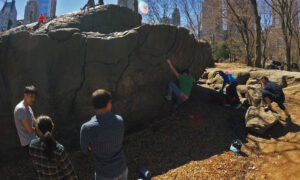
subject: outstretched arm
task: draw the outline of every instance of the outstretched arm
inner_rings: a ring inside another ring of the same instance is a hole
[[[167,62],[171,70],[176,77],[178,77],[179,74],[172,64],[171,60],[169,59],[167,59]]]

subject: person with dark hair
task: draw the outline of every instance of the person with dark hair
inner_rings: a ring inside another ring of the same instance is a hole
[[[33,25],[33,29],[34,31],[40,28],[42,24],[46,23],[46,19],[44,15],[42,13],[38,19],[38,23],[34,26]]]
[[[88,0],[88,1],[83,8],[80,9],[83,10],[87,8],[88,9],[94,7],[95,7],[95,3],[94,0]]]
[[[188,69],[183,70],[182,73],[183,74],[178,73],[176,69],[174,67],[170,59],[167,59],[167,62],[172,72],[177,78],[179,82],[179,87],[173,82],[169,82],[168,87],[168,94],[164,97],[169,101],[173,100],[172,99],[173,93],[176,97],[176,101],[173,106],[172,111],[175,112],[178,107],[184,102],[189,99],[190,94],[191,96],[191,91],[195,80],[193,76],[191,76]]]
[[[218,71],[219,75],[223,78],[223,83],[222,87],[220,91],[221,92],[223,93],[224,89],[228,83],[229,85],[226,89],[227,98],[227,102],[230,102],[230,98],[235,98],[235,103],[233,104],[237,104],[236,109],[239,109],[241,107],[241,103],[236,89],[237,85],[238,85],[237,80],[232,74],[227,71]],[[230,104],[225,104],[228,105],[230,106]]]
[[[47,116],[39,116],[37,119],[37,132],[40,138],[31,141],[29,149],[29,153],[31,157],[32,161],[38,177],[38,179],[66,179],[71,180],[78,179],[75,173],[71,162],[64,150],[64,146],[57,142],[53,136],[52,132],[54,128],[54,124],[51,118]]]
[[[38,23],[45,23],[46,21],[46,19],[44,15],[42,13],[38,19]]]
[[[271,102],[276,102],[280,108],[281,109],[283,110],[288,117],[289,119],[290,117],[290,115],[287,109],[284,105],[285,100],[285,96],[281,87],[277,83],[270,81],[269,80],[266,76],[265,76],[261,78],[261,80],[264,86],[264,88],[262,92],[262,96],[263,100],[267,103],[267,109],[265,110],[271,109],[269,110],[273,110]]]
[[[122,117],[111,112],[112,106],[111,100],[112,98],[111,93],[103,89],[99,89],[92,93],[92,103],[94,108],[97,114],[91,118],[91,120],[83,124],[81,128],[80,135],[80,144],[82,151],[86,153],[90,152],[94,155],[95,175],[95,180],[127,180],[128,172],[127,164],[125,158],[123,151],[124,126]]]
[[[31,141],[32,140],[36,138],[36,134],[35,130],[36,124],[33,111],[32,111],[31,107],[34,103],[37,95],[37,91],[35,87],[32,85],[30,86],[26,86],[24,90],[24,96],[22,101],[16,105],[15,109],[14,110],[14,117],[15,125],[17,130],[21,145],[28,153],[28,148]]]
[[[104,4],[103,0],[98,0],[98,5],[104,5]]]

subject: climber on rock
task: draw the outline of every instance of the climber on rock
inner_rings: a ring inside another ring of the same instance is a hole
[[[269,80],[266,76],[265,76],[261,78],[262,83],[264,87],[264,88],[262,92],[262,97],[264,101],[265,101],[267,105],[267,109],[265,110],[269,110],[268,109],[273,111],[272,104],[270,103],[275,102],[276,102],[280,108],[281,109],[284,111],[288,118],[290,118],[290,115],[287,109],[284,105],[285,100],[285,96],[281,87],[277,83],[270,81]]]
[[[238,85],[237,80],[232,74],[227,71],[218,71],[219,75],[223,78],[223,85],[221,89],[222,94],[226,85],[229,84],[229,85],[226,89],[227,98],[227,102],[230,102],[230,98],[235,98],[235,102],[232,104],[237,104],[236,109],[239,109],[241,107],[241,103],[236,89],[237,85]],[[230,104],[225,104],[228,106],[230,106]]]
[[[45,23],[46,21],[46,19],[44,15],[42,13],[38,19],[38,23]]]
[[[164,97],[169,101],[173,100],[172,99],[173,93],[176,97],[176,101],[174,105],[173,106],[172,110],[174,113],[179,106],[180,105],[188,99],[191,94],[191,91],[195,80],[194,77],[189,74],[189,70],[187,69],[182,71],[182,75],[181,73],[180,75],[174,67],[170,59],[167,59],[167,62],[170,68],[173,73],[177,78],[179,83],[179,86],[173,82],[169,82],[168,87],[168,94]]]
[[[104,4],[103,0],[98,0],[98,5],[104,5]]]
[[[46,19],[44,15],[42,13],[38,19],[38,22],[33,28],[34,31],[38,29],[45,23],[46,23]]]
[[[95,7],[95,3],[94,0],[88,0],[88,1],[83,8],[80,9],[83,10],[87,8],[88,9],[94,7]]]

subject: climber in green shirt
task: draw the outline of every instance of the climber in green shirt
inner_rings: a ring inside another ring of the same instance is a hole
[[[189,70],[187,69],[182,71],[182,74],[179,74],[172,64],[171,60],[167,58],[167,62],[170,68],[173,73],[178,79],[179,83],[179,87],[173,82],[169,82],[168,87],[168,94],[164,97],[171,102],[173,93],[174,93],[177,99],[173,107],[173,112],[176,111],[176,110],[179,106],[181,104],[187,100],[191,94],[191,92],[193,85],[194,81],[194,77],[189,74]]]

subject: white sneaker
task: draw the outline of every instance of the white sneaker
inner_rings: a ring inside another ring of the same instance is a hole
[[[167,101],[171,101],[172,99],[173,98],[169,96],[165,96],[165,98]]]
[[[242,105],[240,102],[236,107],[236,109],[240,109]]]

